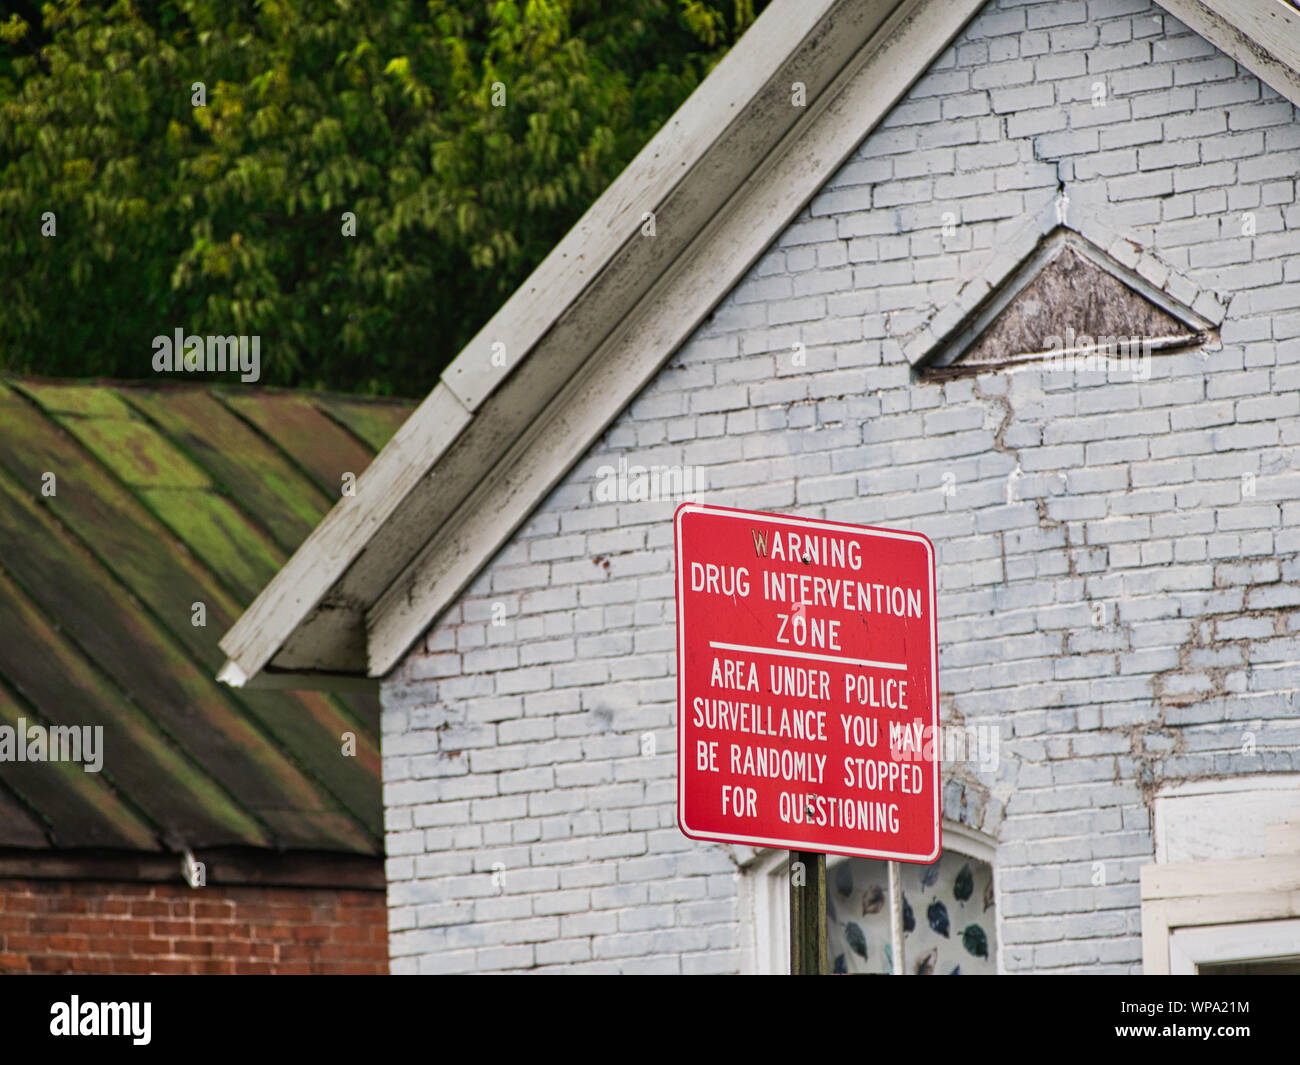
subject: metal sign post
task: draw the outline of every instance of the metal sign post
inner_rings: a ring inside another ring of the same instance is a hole
[[[901,871],[898,862],[888,861],[888,878],[891,913],[892,975],[905,975],[903,916],[903,895],[901,883]]]
[[[804,851],[789,851],[790,943],[790,970],[792,975],[825,975],[827,971],[826,876],[826,854]]]

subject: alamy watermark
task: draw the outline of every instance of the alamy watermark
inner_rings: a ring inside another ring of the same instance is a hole
[[[151,1040],[151,1002],[113,1002],[81,1001],[78,995],[71,995],[69,1001],[55,1001],[50,1008],[51,1016],[49,1031],[52,1036],[105,1036],[130,1037],[134,1045],[148,1045]]]
[[[260,335],[195,336],[185,334],[183,329],[176,328],[172,337],[163,335],[155,336],[152,341],[154,351],[152,366],[155,372],[239,372],[242,383],[256,382],[260,377]]]
[[[1064,337],[1053,335],[1046,338],[1045,363],[1050,369],[1087,371],[1114,370],[1132,373],[1133,380],[1149,380],[1151,375],[1151,340],[1140,337],[1093,336],[1086,334],[1078,334],[1070,327],[1066,327]]]
[[[917,718],[910,722],[889,722],[889,744],[891,759],[896,762],[905,761],[929,762],[933,760],[937,749],[941,760],[945,765],[957,762],[976,762],[980,773],[995,773],[999,763],[1000,733],[996,725],[941,725],[937,729]]]
[[[81,762],[85,772],[94,773],[101,771],[103,761],[103,726],[44,726],[37,724],[28,724],[25,718],[19,717],[16,726],[0,726],[0,762]]]
[[[605,464],[596,470],[598,481],[595,491],[596,502],[681,501],[705,491],[705,471],[702,467],[677,465],[661,466],[629,465],[627,459],[619,458],[617,467]]]

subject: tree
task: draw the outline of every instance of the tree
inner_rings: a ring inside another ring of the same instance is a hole
[[[151,377],[152,337],[174,333],[260,335],[263,383],[418,396],[724,54],[765,1],[731,0],[728,10],[705,0],[428,0],[120,0],[102,7],[62,0],[0,23],[0,273],[6,298],[0,318],[0,368],[59,376]]]

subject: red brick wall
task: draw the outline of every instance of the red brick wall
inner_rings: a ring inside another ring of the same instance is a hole
[[[280,887],[207,887],[192,889],[183,885],[43,880],[0,879],[0,973],[302,974],[313,973],[387,974],[388,970],[385,898],[383,891]]]

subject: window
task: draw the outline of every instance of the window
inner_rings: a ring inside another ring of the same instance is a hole
[[[1061,227],[1049,235],[1017,268],[995,285],[989,296],[917,360],[926,379],[940,380],[1027,365],[1063,370],[1126,370],[1138,381],[1150,377],[1152,353],[1177,351],[1205,344],[1211,338],[1213,323],[1069,228]],[[1186,281],[1179,290],[1194,296],[1197,287]],[[1154,273],[1148,265],[1145,271],[1156,277],[1169,274],[1168,267]]]
[[[1273,920],[1175,929],[1169,939],[1170,973],[1175,975],[1300,974],[1300,920]]]
[[[910,975],[996,974],[997,970],[993,870],[990,864],[948,847],[932,865],[900,863],[903,904],[904,973]],[[828,951],[832,973],[889,974],[893,971],[887,862],[839,857],[828,860]]]
[[[1140,869],[1143,958],[1145,974],[1294,973],[1300,971],[1300,799],[1300,775],[1272,774],[1264,777],[1187,782],[1162,789],[1155,801],[1156,862]]]
[[[943,830],[945,849],[939,860],[931,866],[900,863],[904,895],[913,915],[913,927],[904,934],[905,973],[962,974],[997,973],[997,902],[993,845],[964,826],[945,820]],[[827,859],[827,922],[829,971],[835,972],[842,955],[841,971],[848,973],[886,973],[891,971],[890,912],[886,862],[829,855]],[[776,974],[789,973],[789,911],[788,852],[783,850],[735,848],[742,869],[741,892],[743,972]]]

